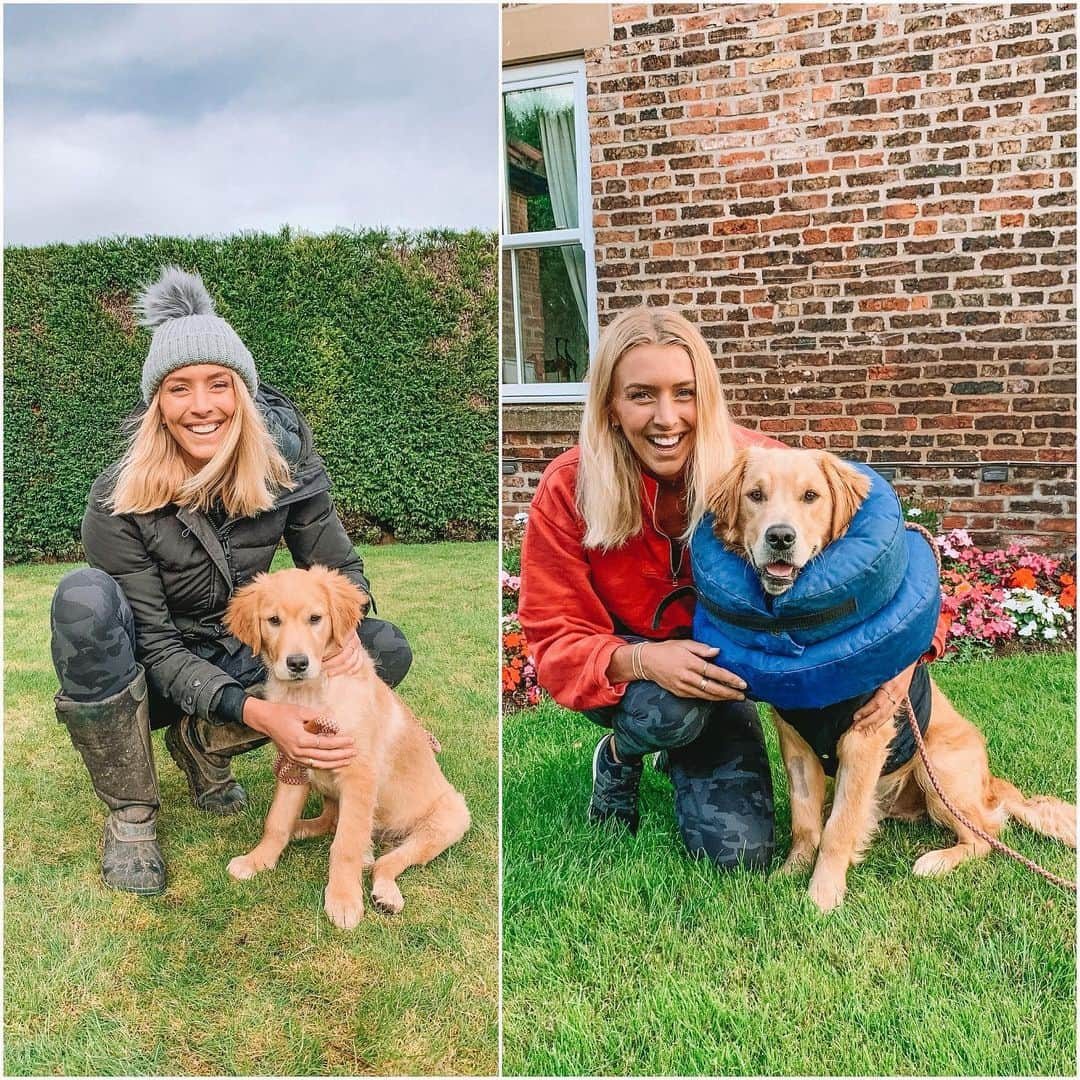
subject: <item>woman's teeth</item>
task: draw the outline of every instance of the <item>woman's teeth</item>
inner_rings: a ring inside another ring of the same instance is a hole
[[[655,446],[661,449],[671,449],[678,445],[682,438],[681,434],[676,436],[662,437],[657,436],[649,437],[649,441]]]
[[[214,424],[194,425],[188,428],[190,431],[196,434],[209,434],[214,432],[220,427],[220,423],[212,423]]]

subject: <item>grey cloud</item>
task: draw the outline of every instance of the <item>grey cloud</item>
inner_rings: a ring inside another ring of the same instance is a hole
[[[5,12],[5,231],[7,243],[70,241],[118,233],[222,233],[290,224],[313,231],[363,226],[495,228],[497,216],[497,11],[487,6],[190,6],[84,8],[8,7]]]

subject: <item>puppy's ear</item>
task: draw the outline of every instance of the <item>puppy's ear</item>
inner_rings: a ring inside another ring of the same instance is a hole
[[[830,543],[844,535],[852,519],[871,488],[871,479],[832,454],[822,451],[819,454],[819,464],[829,489],[832,500],[832,515],[829,535],[826,542]]]
[[[321,566],[313,566],[309,572],[316,575],[327,593],[332,635],[335,642],[340,645],[351,631],[355,631],[357,626],[366,610],[369,602],[368,596],[340,572]]]
[[[718,539],[726,543],[738,543],[737,531],[740,503],[748,456],[745,449],[740,449],[736,454],[728,471],[720,475],[706,491],[705,499],[707,508],[714,514],[713,530]]]
[[[264,583],[268,575],[259,573],[251,582],[237,591],[231,599],[226,612],[224,622],[227,630],[240,641],[248,646],[256,656],[260,653],[262,645],[259,614]]]

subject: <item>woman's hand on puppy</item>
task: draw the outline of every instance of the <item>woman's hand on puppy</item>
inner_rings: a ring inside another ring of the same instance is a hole
[[[713,701],[744,700],[746,685],[738,676],[710,662],[719,653],[719,649],[691,640],[670,640],[659,642],[646,642],[641,645],[638,659],[646,677],[677,696],[703,699]],[[608,668],[608,677],[613,682],[628,682],[640,677],[633,669],[633,651],[637,645],[626,645],[617,649]]]
[[[270,737],[285,755],[302,764],[321,769],[339,769],[351,764],[357,754],[351,737],[338,734],[313,734],[305,729],[304,723],[318,719],[325,714],[312,708],[283,703],[272,703],[248,696],[244,703],[243,720],[248,726]]]
[[[323,672],[328,677],[359,675],[364,669],[367,658],[357,632],[354,631],[347,636],[340,652],[324,661]]]
[[[881,686],[874,694],[853,716],[853,729],[868,733],[875,731],[896,716],[909,690],[917,664],[914,664],[902,671],[891,680]]]

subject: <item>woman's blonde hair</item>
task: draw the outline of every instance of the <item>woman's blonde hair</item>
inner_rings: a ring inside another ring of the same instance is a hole
[[[161,387],[157,390],[134,432],[127,451],[120,464],[110,506],[114,514],[150,512],[172,503],[190,510],[206,510],[219,499],[229,517],[247,517],[272,508],[279,490],[293,488],[289,467],[273,441],[244,381],[231,371],[236,407],[223,441],[214,456],[195,474],[191,474],[181,455],[178,444],[165,425],[160,408]]]
[[[615,371],[621,358],[633,347],[644,344],[681,346],[690,358],[696,386],[696,428],[685,475],[688,526],[683,538],[687,537],[705,513],[704,496],[707,485],[728,467],[734,451],[728,411],[713,356],[697,328],[674,309],[652,309],[644,307],[623,312],[603,330],[592,365],[580,433],[580,462],[576,494],[577,506],[586,524],[584,547],[605,550],[619,547],[642,529],[640,498],[641,473],[637,457],[621,431],[613,427],[610,414]]]

